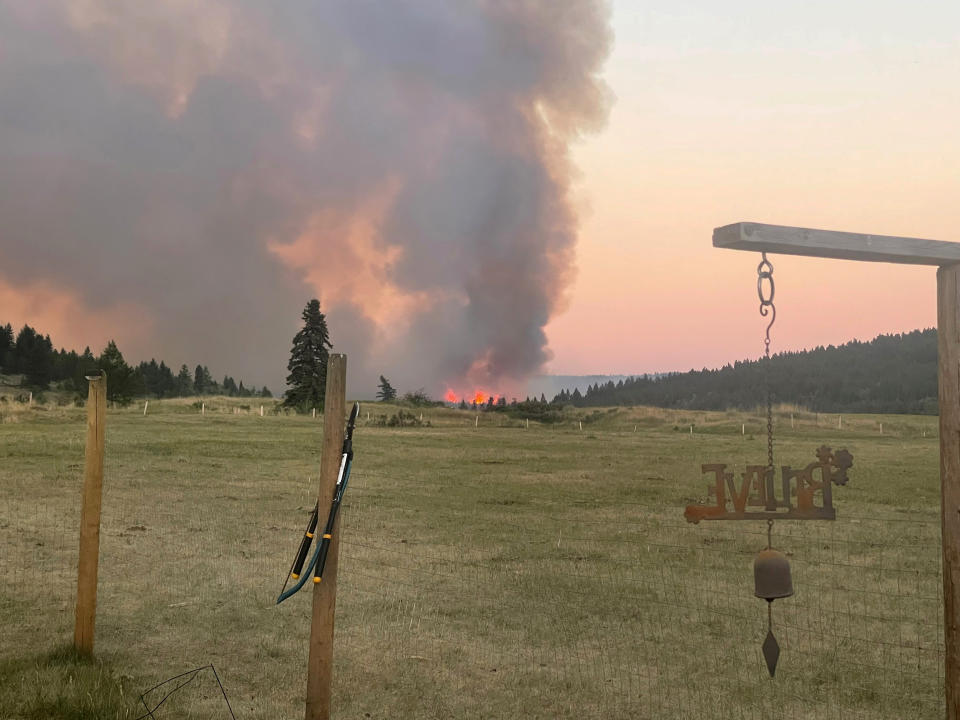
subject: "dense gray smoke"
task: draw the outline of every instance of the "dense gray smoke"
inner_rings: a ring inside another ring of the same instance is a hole
[[[607,116],[607,89],[598,75],[611,43],[608,8],[603,0],[408,0],[256,3],[176,0],[0,0],[0,285],[25,292],[39,283],[75,298],[77,314],[124,310],[128,325],[111,332],[131,360],[154,356],[173,362],[202,363],[280,391],[290,342],[307,299],[318,296],[328,319],[335,350],[349,353],[352,392],[370,396],[381,372],[402,390],[423,386],[433,393],[507,387],[538,371],[549,356],[543,329],[571,282],[576,220],[570,206],[568,145],[582,133],[596,130]]]

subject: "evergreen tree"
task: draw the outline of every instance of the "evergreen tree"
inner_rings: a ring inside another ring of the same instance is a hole
[[[136,372],[125,361],[121,352],[114,341],[110,340],[102,352],[97,363],[98,367],[107,374],[107,399],[125,405],[129,404],[134,396],[142,389],[142,380]]]
[[[12,371],[24,374],[23,384],[45,388],[53,378],[54,362],[54,351],[49,335],[45,337],[28,325],[24,325],[18,334],[13,349],[14,358]]]
[[[218,387],[212,379],[209,369],[205,366],[197,365],[194,372],[193,379],[193,392],[197,395],[201,395],[215,393]]]
[[[158,371],[159,376],[158,387],[158,397],[171,397],[176,395],[176,381],[170,368],[161,360]]]
[[[214,381],[212,374],[207,366],[203,366],[204,379],[207,393],[211,395],[217,395],[221,394],[221,386],[215,379]]]
[[[155,359],[151,359],[150,363],[143,361],[139,364],[138,371],[143,380],[144,390],[146,394],[160,397],[161,389],[161,377],[160,368]]]
[[[379,378],[379,388],[376,397],[378,401],[391,402],[395,400],[397,396],[397,391],[393,388],[388,379],[387,380],[382,374]]]
[[[186,364],[183,363],[176,377],[176,392],[178,396],[185,397],[192,394],[193,386],[193,379]]]
[[[14,348],[14,334],[12,326],[9,323],[5,325],[0,325],[0,369],[6,368],[9,362],[9,358]]]
[[[263,398],[272,398],[273,396],[272,392],[265,385],[260,392],[259,396]]]
[[[74,368],[71,380],[73,389],[79,392],[86,392],[86,376],[92,371],[97,368],[97,359],[93,354],[89,346],[86,346],[84,351],[78,358],[77,366]]]
[[[289,374],[286,380],[288,387],[284,397],[284,405],[305,411],[311,408],[323,409],[329,351],[332,347],[324,314],[320,310],[319,300],[311,299],[307,304],[301,315],[305,326],[294,336],[288,368]]]

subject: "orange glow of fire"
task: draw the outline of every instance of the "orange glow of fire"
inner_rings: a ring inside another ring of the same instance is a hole
[[[465,401],[469,404],[482,405],[488,404],[492,400],[493,403],[497,403],[501,396],[494,393],[489,393],[482,390],[477,390],[471,395],[460,396],[451,389],[447,389],[444,398],[446,402],[453,404],[459,404],[461,400]]]

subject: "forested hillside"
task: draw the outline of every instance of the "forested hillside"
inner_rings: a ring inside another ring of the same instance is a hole
[[[15,335],[12,325],[0,323],[0,374],[16,377],[22,387],[34,390],[56,389],[68,392],[86,393],[85,374],[94,369],[103,369],[108,375],[108,398],[120,402],[128,402],[135,397],[167,397],[222,394],[227,395],[273,397],[267,388],[244,387],[242,380],[238,384],[231,376],[225,376],[221,382],[215,381],[206,365],[197,365],[192,372],[183,364],[176,373],[162,361],[158,363],[155,359],[132,366],[128,365],[116,344],[111,340],[98,357],[93,354],[88,346],[82,353],[66,349],[55,350],[51,338],[26,325]]]
[[[774,402],[795,404],[817,412],[873,412],[937,414],[937,335],[934,329],[891,335],[882,335],[869,342],[854,341],[840,346],[819,347],[812,350],[776,354],[770,361],[770,379]],[[646,405],[674,408],[713,410],[731,408],[748,409],[765,403],[763,361],[739,361],[718,369],[629,378],[616,383],[595,384],[584,393],[563,391],[555,397],[554,402],[579,406]]]

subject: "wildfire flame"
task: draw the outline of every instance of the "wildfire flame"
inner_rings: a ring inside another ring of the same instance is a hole
[[[451,404],[459,404],[462,400],[469,404],[482,405],[488,404],[492,400],[494,404],[498,402],[501,396],[499,394],[491,393],[481,390],[476,390],[471,394],[460,396],[452,389],[448,389],[444,397],[445,401]]]

